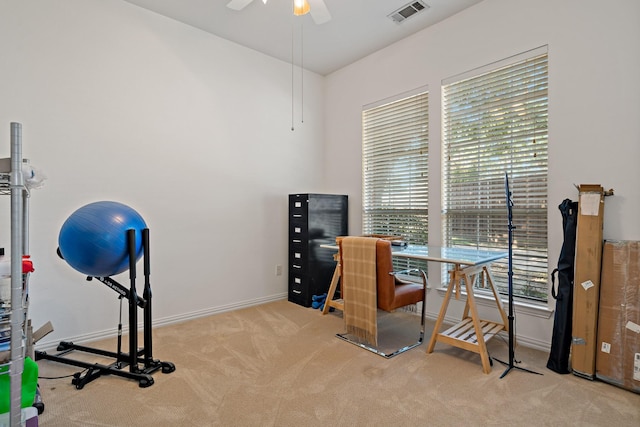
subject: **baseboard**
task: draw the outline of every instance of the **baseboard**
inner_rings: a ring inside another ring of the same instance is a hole
[[[287,292],[268,296],[210,308],[190,312],[161,318],[153,319],[153,327],[159,327],[166,326],[212,315],[259,305],[288,298],[287,297]],[[84,334],[53,340],[42,340],[35,345],[36,350],[41,351],[54,352],[61,341],[69,341],[78,344],[86,344],[92,342],[115,337],[117,336],[117,330],[111,329]],[[123,324],[123,334],[128,333],[128,325]],[[145,326],[140,321],[138,327],[140,331]]]
[[[177,315],[154,319],[154,327],[161,327],[230,311],[246,308],[271,302],[286,299],[288,293],[282,293],[269,296],[239,302],[185,313]],[[54,340],[43,340],[37,343],[35,349],[41,351],[55,351],[60,341],[69,341],[79,344],[86,344],[92,342],[115,337],[117,336],[117,331],[111,329]],[[517,338],[519,345],[530,348],[546,352],[550,351],[550,344],[544,341],[535,339],[528,337],[521,336]],[[444,324],[453,324],[458,323],[459,319],[445,316]],[[427,313],[426,318],[435,322],[437,316],[436,312],[432,314]],[[123,333],[128,333],[128,325],[123,325]],[[503,337],[506,341],[508,337],[506,332],[502,332]],[[140,330],[144,325],[139,322]],[[419,315],[417,311],[413,314]]]

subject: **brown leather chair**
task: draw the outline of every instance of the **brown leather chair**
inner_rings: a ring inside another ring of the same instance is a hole
[[[423,343],[425,328],[425,316],[427,277],[424,271],[415,269],[393,272],[392,247],[390,240],[376,239],[376,288],[377,308],[384,311],[391,312],[397,309],[422,302],[421,313],[421,326],[418,340],[414,343],[401,348],[390,353],[385,353],[367,343],[363,343],[357,340],[351,339],[345,334],[336,334],[341,338],[384,357],[389,358],[415,347]],[[342,255],[342,244],[343,236],[336,239],[339,248],[342,289],[350,285],[344,281],[345,277],[344,273],[345,265]],[[409,272],[416,271],[420,274],[422,283],[402,280],[396,275]]]

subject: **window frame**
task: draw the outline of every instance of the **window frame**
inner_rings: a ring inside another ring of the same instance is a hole
[[[507,171],[514,203],[513,210],[514,238],[519,237],[521,244],[514,243],[514,295],[520,300],[536,303],[548,303],[548,257],[547,216],[548,198],[548,50],[546,45],[495,63],[443,80],[441,89],[442,99],[442,235],[445,246],[508,250],[508,228],[504,176]],[[508,285],[508,259],[494,264],[494,276],[499,293],[506,294]],[[447,279],[446,265],[441,272],[443,281]],[[452,177],[452,167],[458,175]]]
[[[424,245],[428,243],[428,188],[429,102],[429,93],[427,85],[365,106],[362,110],[362,226],[364,235],[372,235],[399,236],[409,244]],[[394,268],[400,270],[411,268],[427,269],[427,263],[419,260],[394,259]]]

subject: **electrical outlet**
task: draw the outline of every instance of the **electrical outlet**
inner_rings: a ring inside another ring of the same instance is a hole
[[[282,265],[276,265],[275,268],[275,275],[277,276],[281,276],[282,274]]]

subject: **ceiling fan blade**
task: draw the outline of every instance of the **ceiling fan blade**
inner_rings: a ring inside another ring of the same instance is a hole
[[[249,4],[254,0],[231,0],[227,5],[228,8],[239,11],[246,7]]]
[[[310,7],[310,13],[315,23],[319,25],[327,22],[331,19],[331,15],[328,10],[324,1],[325,0],[308,0]]]

